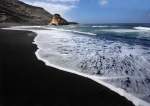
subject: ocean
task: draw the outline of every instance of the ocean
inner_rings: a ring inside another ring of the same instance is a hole
[[[39,60],[43,61],[46,65],[50,66],[72,73],[87,77],[105,86],[123,96],[124,96],[138,106],[150,106],[150,24],[80,24],[78,25],[56,26],[19,26],[7,28],[7,29],[20,30],[28,30],[37,33],[37,35],[32,43],[37,45],[38,49],[35,54]]]

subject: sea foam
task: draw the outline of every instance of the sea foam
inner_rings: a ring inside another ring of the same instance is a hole
[[[124,43],[98,39],[93,36],[85,36],[81,34],[68,31],[69,32],[55,29],[45,30],[36,30],[32,27],[22,26],[24,27],[13,27],[7,29],[20,30],[28,30],[37,33],[37,35],[34,40],[34,44],[38,45],[38,50],[36,51],[36,55],[38,59],[43,61],[46,65],[54,67],[65,71],[83,76],[91,79],[103,85],[125,97],[136,105],[139,106],[149,106],[149,100],[150,88],[149,80],[150,76],[150,65],[148,60],[149,54],[150,48],[142,49],[144,48],[138,45],[131,45]]]

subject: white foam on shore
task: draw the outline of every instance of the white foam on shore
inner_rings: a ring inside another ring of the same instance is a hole
[[[128,93],[124,90],[120,88],[118,88],[114,86],[112,86],[112,85],[101,80],[97,77],[93,76],[95,75],[90,75],[83,73],[73,70],[72,70],[58,66],[58,65],[53,64],[46,60],[40,57],[38,52],[40,51],[38,49],[35,54],[36,54],[37,58],[45,63],[45,65],[56,68],[63,71],[71,73],[85,77],[97,82],[97,83],[101,84],[106,87],[122,96],[123,96],[137,106],[150,106],[150,104],[132,95]]]
[[[124,90],[120,88],[118,88],[112,85],[101,80],[101,77],[98,77],[94,75],[91,75],[83,73],[70,69],[65,68],[61,66],[54,64],[47,60],[41,57],[40,57],[39,53],[40,51],[40,47],[38,47],[39,49],[35,52],[37,53],[35,53],[38,59],[42,61],[48,66],[54,67],[63,71],[69,72],[75,74],[85,77],[97,82],[97,83],[101,84],[114,91],[122,96],[126,97],[129,101],[131,101],[137,106],[150,106],[150,104],[132,95],[128,93]],[[41,35],[40,34],[38,30],[37,31],[32,29],[33,28],[32,26],[21,26],[23,27],[18,26],[18,27],[5,28],[5,29],[14,30],[25,30],[32,31],[36,33],[37,33],[37,37]],[[62,31],[64,30],[60,30],[51,28],[51,30]],[[36,38],[34,40],[35,45],[36,44],[37,44],[39,43],[35,40]],[[31,29],[27,29],[30,28],[31,28]]]

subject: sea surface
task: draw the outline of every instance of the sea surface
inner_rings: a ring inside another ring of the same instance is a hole
[[[42,61],[47,65],[58,68],[62,70],[77,74],[82,76],[87,77],[107,87],[123,96],[132,101],[135,105],[140,106],[150,106],[150,24],[82,24],[78,25],[58,26],[22,26],[12,27],[9,29],[28,30],[32,31],[37,33],[33,43],[37,45],[38,49],[36,53],[37,58]]]

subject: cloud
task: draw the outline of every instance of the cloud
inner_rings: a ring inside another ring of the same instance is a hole
[[[80,0],[20,0],[23,1],[26,3],[30,4],[34,6],[42,7],[46,10],[53,14],[58,13],[62,15],[66,15],[64,14],[66,13],[72,9],[76,7],[76,6],[79,1]]]
[[[108,4],[108,0],[100,0],[100,5],[104,6],[104,5]]]

